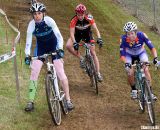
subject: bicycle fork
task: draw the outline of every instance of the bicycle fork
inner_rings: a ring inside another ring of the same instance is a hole
[[[144,89],[145,89],[143,84],[142,81],[143,83],[143,78],[145,78],[145,74],[143,69],[142,68],[137,70],[136,71],[136,78],[137,82],[136,80],[138,88],[138,93],[142,93],[140,94],[144,95]],[[139,96],[138,98],[140,98]],[[138,72],[138,70],[139,70],[139,71]]]
[[[52,77],[55,88],[56,99],[54,100],[57,100],[62,101],[65,96],[65,95],[62,90],[61,92],[59,91],[58,80],[55,68],[53,64],[49,63],[47,63],[47,67],[48,71],[52,73]],[[60,94],[63,93],[62,95]]]

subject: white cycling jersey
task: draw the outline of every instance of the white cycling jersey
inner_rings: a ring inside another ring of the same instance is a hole
[[[47,16],[45,16],[44,19],[45,23],[49,26],[47,27],[51,27],[55,36],[56,36],[57,40],[57,44],[56,48],[59,49],[63,49],[63,38],[55,22],[51,17]],[[35,30],[35,21],[34,19],[30,21],[28,26],[27,33],[26,42],[25,53],[26,55],[30,55],[31,52],[30,52],[32,44],[32,36],[35,34],[33,34]]]

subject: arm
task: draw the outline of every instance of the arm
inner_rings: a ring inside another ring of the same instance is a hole
[[[151,51],[151,52],[155,59],[157,56],[157,52],[155,48],[154,47]]]
[[[143,35],[145,43],[151,51],[152,54],[155,59],[157,56],[157,52],[154,46],[151,41],[150,41],[145,33],[143,33]]]
[[[125,63],[126,59],[125,58],[126,53],[124,43],[123,44],[122,39],[120,39],[120,60]]]
[[[96,24],[97,23],[93,23],[92,26],[93,28],[96,32],[97,37],[100,38],[101,38],[101,36]]]
[[[52,29],[54,33],[57,38],[57,43],[58,41],[57,45],[57,49],[62,49],[63,51],[63,38],[57,25],[53,19],[49,17],[47,17],[47,24],[52,27]]]
[[[73,43],[75,43],[76,42],[74,34],[75,34],[75,28],[73,27],[71,28],[70,29],[70,36]]]
[[[32,34],[35,28],[35,24],[33,20],[29,23],[27,30],[26,43],[25,52],[26,56],[29,56],[31,52],[30,52],[32,44]]]

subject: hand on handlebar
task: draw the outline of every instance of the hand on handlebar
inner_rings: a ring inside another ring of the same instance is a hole
[[[65,57],[64,56],[64,51],[61,49],[60,49],[56,51],[58,56],[61,58]]]
[[[98,37],[97,42],[98,43],[100,48],[103,46],[103,41],[100,37],[99,39]]]
[[[79,45],[76,41],[74,44],[73,42],[73,46],[76,51],[78,51],[79,47]]]

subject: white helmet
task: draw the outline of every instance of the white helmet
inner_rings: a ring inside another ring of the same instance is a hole
[[[124,25],[123,30],[124,32],[128,32],[137,30],[137,26],[136,23],[132,22],[128,22]]]
[[[40,11],[41,12],[45,12],[46,10],[46,6],[45,8],[44,4],[38,2],[33,4],[32,5],[30,9],[31,14],[32,13]]]

